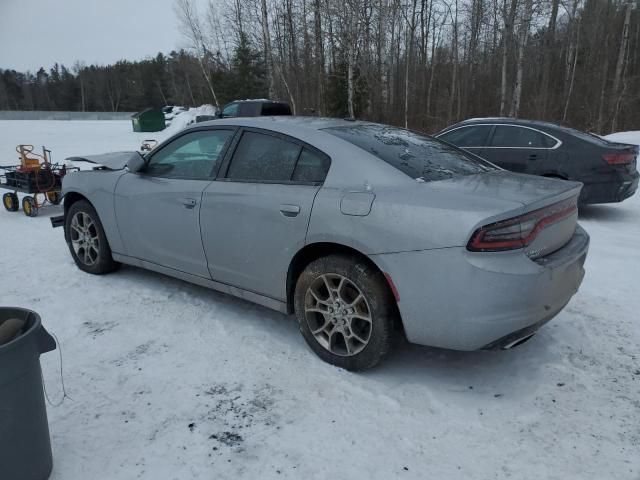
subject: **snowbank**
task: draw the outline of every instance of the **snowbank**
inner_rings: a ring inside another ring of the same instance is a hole
[[[627,131],[625,132],[619,132],[610,134],[603,137],[607,140],[616,142],[633,144],[640,145],[640,131]]]
[[[171,135],[185,128],[189,125],[195,122],[196,117],[200,115],[215,115],[217,111],[216,107],[206,104],[199,107],[193,107],[188,110],[178,114],[170,120],[170,124],[164,131]]]

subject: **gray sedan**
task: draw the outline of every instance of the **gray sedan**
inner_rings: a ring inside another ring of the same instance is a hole
[[[413,343],[460,350],[508,348],[526,340],[565,306],[582,282],[589,237],[577,223],[577,201],[582,184],[511,173],[431,137],[398,128],[366,122],[315,118],[266,118],[220,119],[183,130],[144,156],[134,152],[80,158],[99,164],[96,168],[67,175],[64,180],[64,216],[52,221],[63,226],[71,255],[80,269],[93,274],[109,273],[123,263],[153,270],[236,296],[296,316],[304,339],[323,360],[354,371],[374,366],[389,350],[395,325]]]

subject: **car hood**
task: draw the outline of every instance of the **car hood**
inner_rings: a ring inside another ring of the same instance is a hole
[[[110,170],[120,170],[125,168],[130,159],[142,155],[136,151],[126,151],[124,152],[114,152],[103,154],[69,157],[65,160],[76,162],[86,162],[95,164]]]

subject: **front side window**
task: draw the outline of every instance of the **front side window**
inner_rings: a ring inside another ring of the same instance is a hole
[[[557,143],[554,139],[543,133],[533,129],[516,126],[498,125],[495,129],[493,137],[490,146],[495,147],[528,148],[551,148]]]
[[[351,143],[374,155],[412,178],[422,181],[434,181],[496,170],[496,167],[489,163],[434,138],[414,132],[395,127],[373,124],[366,124],[346,127],[331,127],[323,130]]]
[[[233,130],[210,130],[206,131],[199,131],[186,134],[176,139],[152,155],[147,166],[144,171],[146,175],[180,178],[209,179],[220,161],[226,144],[233,134]]]
[[[437,137],[446,141],[459,147],[481,147],[485,145],[492,126],[488,125],[480,125],[476,126],[471,126],[458,128]]]
[[[238,112],[239,104],[237,103],[233,103],[229,105],[228,105],[223,109],[222,113],[222,117],[233,117],[237,116]]]
[[[244,132],[231,161],[226,178],[239,181],[280,182],[290,182],[302,148],[301,146],[278,137],[254,132]]]

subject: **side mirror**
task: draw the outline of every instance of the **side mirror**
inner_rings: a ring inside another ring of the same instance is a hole
[[[136,154],[131,156],[127,162],[127,168],[131,173],[136,173],[142,170],[146,166],[146,161],[143,156],[139,154]]]

